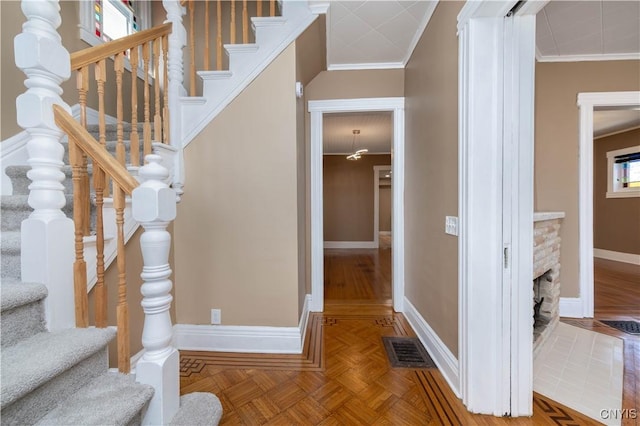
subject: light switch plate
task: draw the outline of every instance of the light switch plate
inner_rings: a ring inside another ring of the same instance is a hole
[[[448,216],[446,216],[445,225],[445,231],[446,233],[451,235],[458,236],[458,217]]]

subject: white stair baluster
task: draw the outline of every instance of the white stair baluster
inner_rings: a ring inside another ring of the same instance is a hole
[[[177,350],[171,346],[172,334],[172,325],[170,315],[172,282],[170,278],[172,272],[169,263],[171,237],[166,227],[176,218],[176,192],[164,182],[169,175],[168,170],[160,164],[161,156],[153,154],[146,157],[147,164],[140,169],[141,185],[133,191],[132,198],[133,218],[141,224],[145,231],[141,237],[141,246],[144,264],[141,276],[144,282],[141,288],[143,299],[141,303],[145,314],[142,342],[145,352],[143,356],[136,366],[136,381],[154,386],[155,393],[143,418],[143,425],[168,424],[179,408],[179,355]]]
[[[181,135],[181,111],[179,99],[188,95],[183,85],[183,49],[186,44],[187,39],[186,30],[182,22],[182,17],[185,13],[185,9],[180,4],[180,0],[163,0],[163,5],[167,13],[167,18],[165,22],[169,22],[173,23],[172,32],[169,36],[168,49],[168,90],[170,118],[170,141],[171,145],[178,149],[175,158],[175,163],[173,169],[173,187],[176,191],[179,200],[184,191],[184,166],[183,147]]]

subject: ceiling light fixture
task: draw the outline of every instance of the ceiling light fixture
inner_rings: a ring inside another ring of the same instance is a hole
[[[351,132],[353,133],[352,148],[352,152],[354,152],[346,157],[349,160],[354,161],[360,159],[362,155],[368,152],[368,149],[364,148],[365,149],[355,150],[356,144],[356,137],[360,134],[360,130],[359,129],[355,129]]]

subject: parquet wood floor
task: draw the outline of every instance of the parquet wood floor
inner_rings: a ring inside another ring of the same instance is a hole
[[[592,425],[598,423],[535,392],[533,397],[534,417],[512,419],[470,414],[450,389],[444,378],[437,369],[395,369],[390,367],[381,341],[382,336],[412,336],[413,332],[403,316],[392,312],[390,305],[390,263],[382,263],[380,250],[353,251],[325,250],[325,286],[326,308],[324,313],[310,315],[303,353],[298,355],[224,353],[181,351],[181,392],[207,391],[217,394],[224,406],[223,425],[509,425]],[[598,319],[638,319],[640,302],[639,270],[596,260],[596,319],[573,320],[562,319],[568,323],[623,338],[625,342],[625,368],[623,408],[640,408],[640,339],[603,325]],[[361,283],[350,290],[345,284],[354,281]],[[637,424],[635,420],[626,419],[622,425]]]
[[[390,307],[369,305],[364,313],[359,313],[360,305],[341,305],[334,308],[329,306],[324,313],[311,313],[304,351],[301,355],[241,354],[181,351],[181,392],[207,391],[215,393],[223,403],[224,413],[221,424],[226,425],[482,425],[504,424],[525,425],[588,425],[597,424],[586,417],[540,395],[534,395],[534,417],[513,419],[469,414],[450,389],[444,378],[437,369],[406,369],[390,367],[381,340],[382,336],[414,336],[413,331],[402,314],[393,313]]]

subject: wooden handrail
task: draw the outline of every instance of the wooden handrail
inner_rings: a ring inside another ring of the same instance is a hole
[[[83,127],[66,111],[60,105],[53,105],[54,115],[56,124],[75,142],[82,151],[92,159],[94,163],[104,170],[125,193],[130,195],[139,184],[137,180],[127,171],[126,167],[122,165],[113,157],[108,152],[105,148],[98,144],[88,131]]]
[[[123,52],[133,47],[141,45],[147,42],[152,41],[160,37],[170,34],[172,29],[172,23],[169,22],[140,32],[96,46],[85,49],[71,54],[71,70],[77,70],[83,67],[97,62],[101,60]]]

